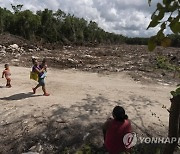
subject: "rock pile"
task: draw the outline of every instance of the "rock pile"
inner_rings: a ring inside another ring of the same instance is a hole
[[[25,52],[35,52],[40,51],[40,48],[36,47],[33,46],[32,50],[31,48],[27,49],[24,49],[26,48],[22,46],[18,46],[17,44],[13,44],[8,46],[0,45],[0,53],[4,53],[4,55],[7,51],[8,53],[17,54],[18,53],[23,54]]]
[[[17,62],[19,63],[20,61],[20,57],[25,54],[29,54],[28,53],[30,54],[34,52],[39,52],[40,50],[40,48],[34,46],[30,46],[33,48],[27,48],[27,46],[20,46],[17,44],[11,44],[7,46],[3,45],[0,45],[0,58],[1,62],[8,62],[9,64],[10,60],[14,65],[18,65]]]

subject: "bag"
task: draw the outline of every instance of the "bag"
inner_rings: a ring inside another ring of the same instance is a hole
[[[30,79],[37,81],[38,81],[38,74],[36,72],[30,71]]]

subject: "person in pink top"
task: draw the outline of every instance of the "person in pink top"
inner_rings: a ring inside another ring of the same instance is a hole
[[[2,73],[2,78],[4,78],[4,75],[7,81],[6,87],[11,88],[12,87],[11,84],[11,80],[10,76],[11,76],[9,65],[10,64],[5,64],[4,68],[5,66],[5,68],[3,72]]]
[[[131,132],[131,124],[129,120],[128,121],[128,117],[125,113],[125,111],[121,106],[117,106],[115,107],[114,108],[112,114],[113,115],[113,119],[111,118],[108,119],[103,126],[104,141],[104,145],[107,151],[111,154],[119,154],[122,152],[127,152],[130,150],[126,148],[123,142],[123,138],[126,134]]]

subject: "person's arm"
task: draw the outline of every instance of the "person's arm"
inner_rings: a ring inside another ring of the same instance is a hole
[[[45,64],[44,69],[47,73],[47,65],[46,66]]]
[[[4,78],[5,72],[4,70],[2,73],[2,78]]]
[[[40,73],[44,71],[45,68],[39,69],[36,67],[34,68],[36,72]]]
[[[127,122],[126,125],[124,132],[124,133],[128,133],[132,132],[132,129],[130,120],[125,121]]]
[[[113,119],[112,118],[108,118],[104,124],[103,123],[102,129],[106,131],[108,129],[109,125]]]
[[[102,128],[104,140],[105,142],[106,137],[106,133],[112,120],[112,118],[108,118],[104,124],[103,124]]]

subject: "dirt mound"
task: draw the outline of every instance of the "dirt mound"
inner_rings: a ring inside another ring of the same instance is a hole
[[[33,43],[19,36],[14,35],[6,33],[7,34],[0,34],[0,39],[1,45],[8,46],[14,44],[18,44],[19,46],[23,46],[30,45]]]

